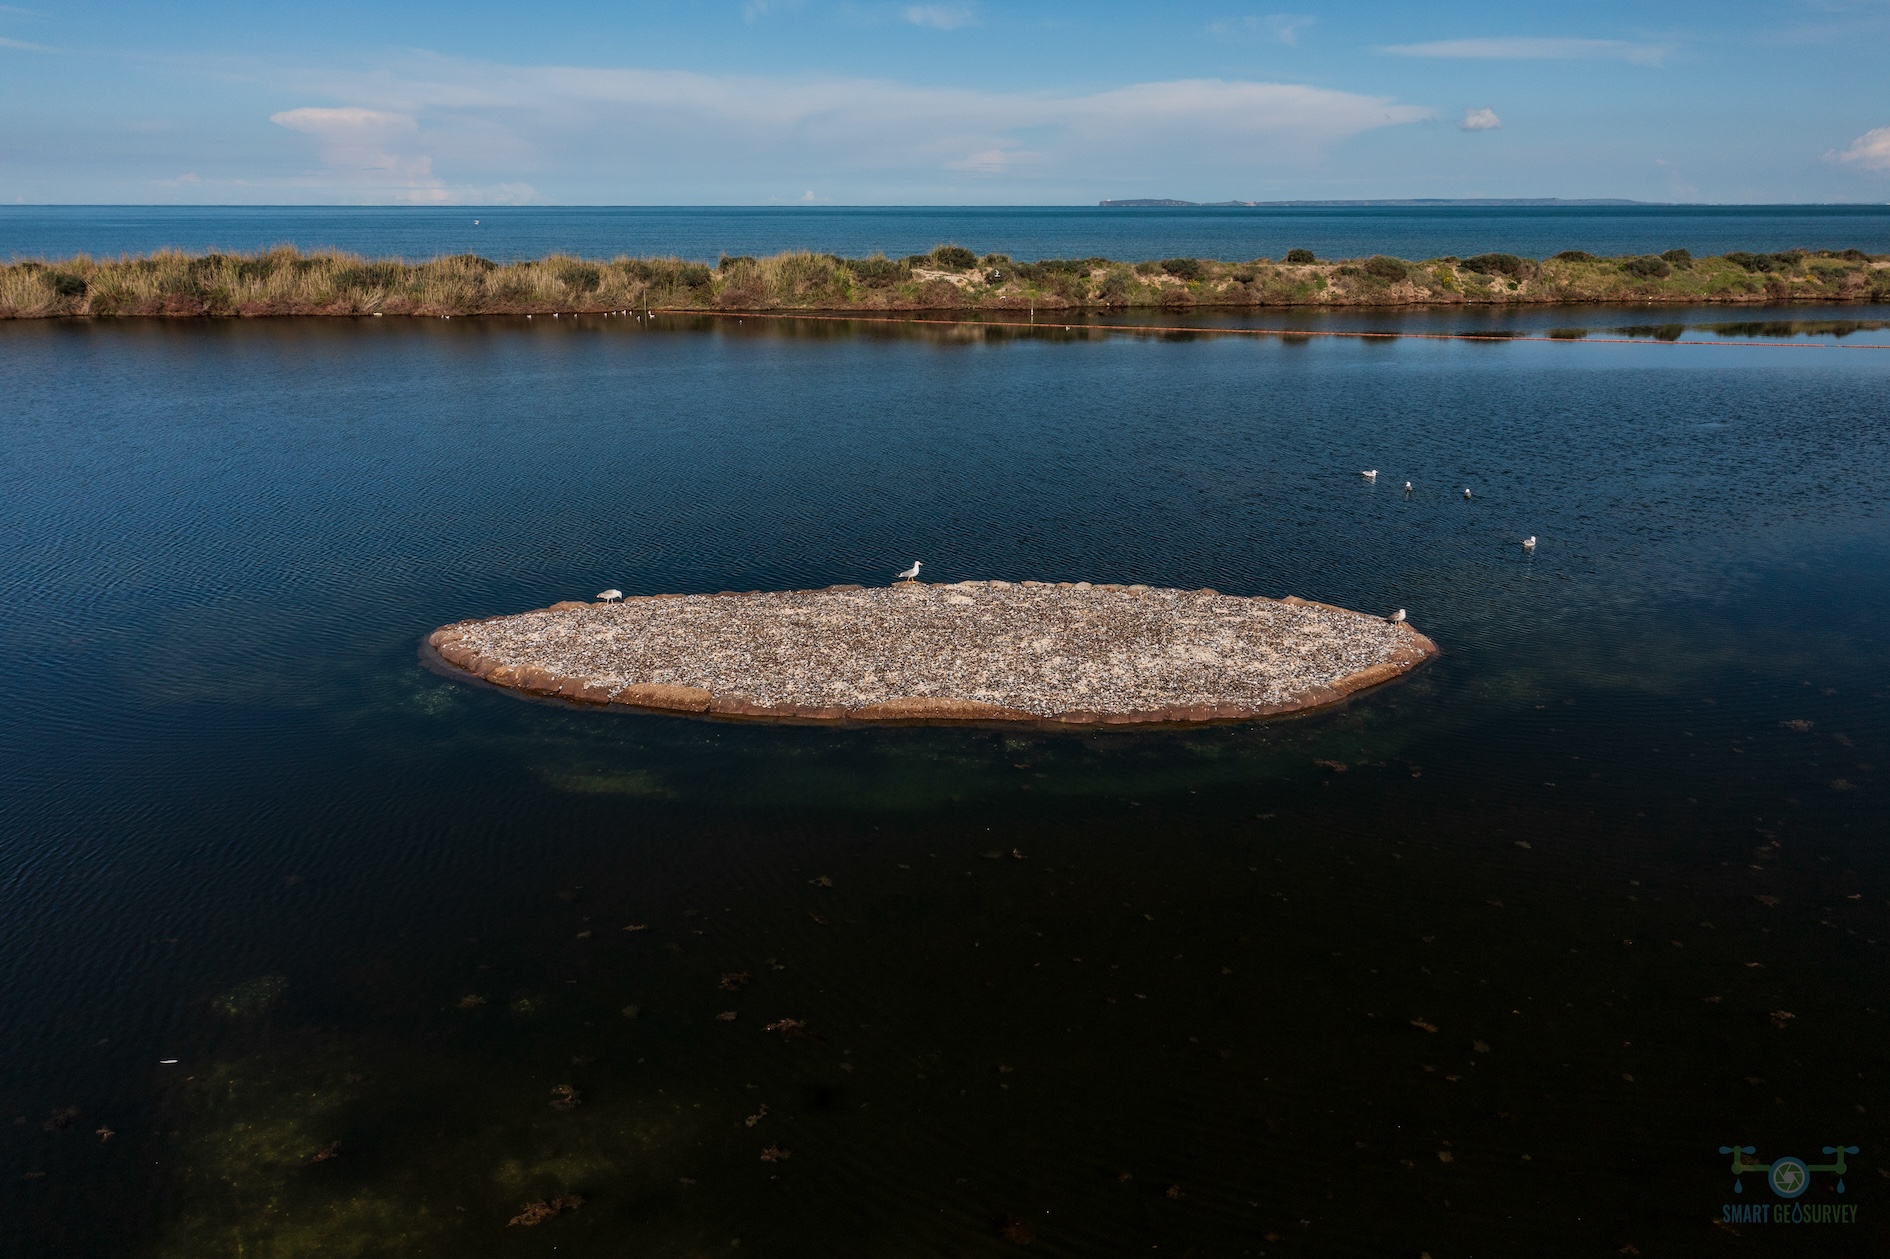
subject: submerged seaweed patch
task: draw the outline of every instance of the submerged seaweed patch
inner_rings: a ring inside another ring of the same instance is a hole
[[[278,975],[264,975],[246,981],[214,999],[212,1005],[219,1013],[233,1019],[247,1019],[259,1017],[277,1006],[286,996],[289,986],[286,978]]]

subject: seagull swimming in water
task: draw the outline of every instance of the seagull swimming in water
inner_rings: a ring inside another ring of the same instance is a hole
[[[1375,482],[1377,478],[1378,474],[1377,470],[1363,470],[1360,474],[1364,479],[1370,482]]]
[[[1469,501],[1472,497],[1472,492],[1467,486],[1463,491],[1463,498]]]
[[[1408,480],[1404,484],[1404,493],[1408,496],[1413,493],[1413,483]]]
[[[1532,535],[1522,540],[1521,545],[1524,550],[1528,552],[1533,552],[1536,548],[1537,544],[1537,540],[1536,536]]]
[[[598,593],[595,597],[598,601],[607,602],[620,601],[623,597],[623,593],[619,590],[613,588]]]
[[[896,575],[897,579],[907,584],[915,583],[922,565],[921,561],[915,560],[912,566]]]
[[[1386,618],[1388,622],[1395,625],[1405,623],[1407,619],[1406,609],[1400,608]]]

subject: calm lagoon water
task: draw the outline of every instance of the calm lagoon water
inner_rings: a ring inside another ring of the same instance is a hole
[[[858,257],[882,251],[895,258],[949,242],[1026,259],[1099,256],[1135,260],[1183,255],[1239,260],[1310,247],[1323,257],[1360,257],[1381,252],[1412,258],[1504,251],[1538,258],[1571,248],[1607,255],[1660,252],[1682,246],[1701,256],[1730,250],[1845,249],[1890,252],[1890,205],[1640,206],[1537,207],[1107,208],[1092,206],[1038,207],[472,207],[0,206],[0,259],[143,253],[163,248],[257,250],[283,243],[418,260],[467,251],[505,262],[563,252],[590,257],[675,254],[698,260],[801,248]]]
[[[1868,1252],[1890,1243],[1890,1022],[1884,971],[1890,951],[1890,534],[1886,534],[1890,351],[1856,311],[1793,310],[1728,328],[1726,311],[1656,313],[1719,345],[1285,339],[764,322],[589,320],[40,322],[0,325],[0,653],[0,1037],[0,1207],[13,1253],[29,1255],[982,1255],[1359,1255]],[[1407,609],[1447,654],[1406,682],[1301,721],[1141,733],[785,728],[582,711],[463,685],[422,667],[419,638],[438,623],[589,595],[880,582],[917,555],[933,576],[1139,581]],[[1800,1205],[1856,1205],[1852,1225],[1717,1228],[1724,1204],[1784,1201],[1717,1151],[1735,1143],[1763,1162],[1856,1144],[1845,1178],[1819,1170]],[[1524,312],[1511,327],[1653,325],[1631,313]],[[532,1228],[507,1225],[524,1204],[572,1193],[584,1204]],[[1456,314],[1404,317],[1403,332],[1489,325]]]

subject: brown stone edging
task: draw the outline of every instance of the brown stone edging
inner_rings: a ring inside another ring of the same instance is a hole
[[[458,646],[458,626],[507,619],[516,613],[458,621],[428,633],[422,650],[457,673],[532,696],[647,712],[797,723],[870,722],[884,724],[1032,724],[1045,728],[1193,725],[1250,720],[1304,713],[1331,705],[1402,676],[1442,652],[1433,640],[1405,624],[1399,627],[1409,642],[1391,659],[1344,676],[1283,703],[1258,707],[1198,704],[1119,712],[1068,711],[1047,716],[979,701],[936,697],[898,697],[854,708],[757,704],[740,695],[718,695],[699,687],[654,683],[632,684],[613,691],[584,679],[560,677],[534,665],[517,669]],[[1287,595],[1279,602],[1349,612],[1337,606]],[[545,611],[573,610],[595,606],[587,601],[559,601]],[[624,602],[677,599],[681,594],[624,596]],[[825,591],[852,591],[864,588],[856,584],[826,586]],[[1098,583],[1102,588],[1123,589],[1127,587]],[[744,592],[719,592],[726,597]]]

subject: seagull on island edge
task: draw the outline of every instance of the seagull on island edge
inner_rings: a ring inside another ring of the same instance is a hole
[[[896,574],[896,579],[906,584],[911,584],[915,583],[922,565],[922,561],[915,560],[910,568]]]

